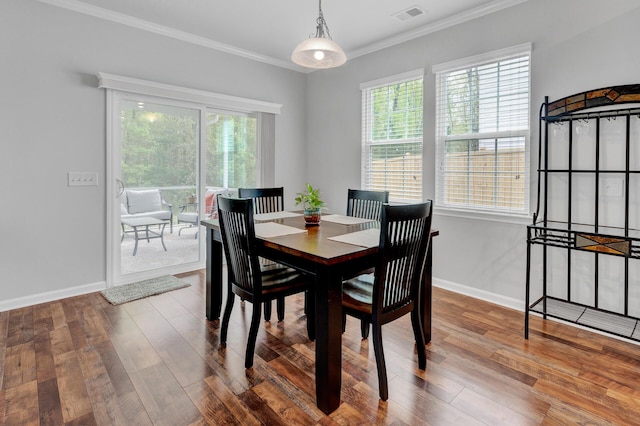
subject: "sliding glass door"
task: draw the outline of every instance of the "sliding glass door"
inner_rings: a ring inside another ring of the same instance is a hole
[[[196,268],[201,262],[201,248],[198,221],[199,150],[201,109],[186,107],[179,104],[161,100],[123,95],[118,98],[118,110],[115,141],[118,146],[113,150],[117,181],[116,192],[119,213],[112,222],[114,249],[115,283],[124,283],[151,276],[157,276],[162,272],[173,273]]]
[[[208,109],[200,106],[191,106],[167,100],[121,93],[115,93],[112,107],[112,143],[110,156],[115,184],[113,189],[115,200],[110,210],[111,282],[117,285],[165,274],[171,274],[202,268],[204,264],[204,232],[200,230],[199,220],[216,217],[215,197],[219,194],[233,195],[239,187],[255,187],[260,185],[260,175],[257,119],[255,114]]]
[[[259,173],[257,157],[258,152],[257,141],[257,121],[254,115],[219,111],[207,110],[206,149],[206,176],[205,180],[208,193],[214,191],[231,190],[242,187],[257,187]]]
[[[238,187],[273,186],[275,154],[275,114],[279,113],[281,105],[189,89],[99,72],[99,86],[107,89],[107,216],[106,279],[108,287],[169,274],[174,274],[203,268],[205,260],[205,233],[199,222],[216,216],[216,196],[222,194],[235,195]]]

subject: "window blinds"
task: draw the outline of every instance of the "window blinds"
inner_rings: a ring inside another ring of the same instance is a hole
[[[407,73],[372,82],[362,84],[362,128],[361,185],[363,189],[382,191],[389,191],[391,202],[414,202],[422,200],[423,112],[423,77],[424,71],[420,69]]]
[[[436,204],[441,207],[471,210],[489,210],[493,212],[520,214],[528,213],[529,191],[529,94],[530,44],[528,49],[515,51],[503,56],[490,55],[472,60],[465,64],[459,62],[452,68],[441,66],[435,67],[437,92],[436,107]]]

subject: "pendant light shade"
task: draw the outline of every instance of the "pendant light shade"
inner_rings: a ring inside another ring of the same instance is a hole
[[[295,49],[291,57],[293,62],[304,67],[322,69],[336,67],[342,65],[346,62],[346,55],[337,43],[330,39],[326,38],[310,38],[300,43]]]
[[[319,16],[317,20],[317,24],[315,37],[310,38],[303,41],[294,49],[291,58],[294,63],[307,68],[324,69],[336,67],[343,65],[346,61],[346,55],[340,46],[331,39],[329,30],[324,19],[321,7],[321,0],[319,0]]]

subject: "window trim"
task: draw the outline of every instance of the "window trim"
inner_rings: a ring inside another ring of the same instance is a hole
[[[360,85],[361,95],[361,115],[362,119],[361,126],[361,136],[360,140],[361,152],[360,170],[361,174],[361,188],[366,189],[370,189],[367,184],[367,180],[368,173],[365,173],[365,160],[369,147],[374,146],[392,145],[406,143],[414,143],[418,144],[418,139],[421,146],[421,160],[422,164],[421,171],[423,176],[424,174],[424,125],[422,130],[422,134],[420,138],[405,138],[395,140],[372,143],[364,136],[370,134],[372,123],[366,115],[366,109],[370,103],[371,90],[396,84],[399,84],[415,80],[423,80],[422,88],[423,94],[422,119],[424,124],[424,82],[425,68],[419,68],[413,70],[361,83]],[[408,200],[390,197],[390,201],[397,202],[415,202],[415,200]],[[424,198],[424,175],[420,184],[421,199]]]
[[[434,158],[435,172],[435,198],[438,202],[442,174],[439,170],[439,163],[442,159],[440,151],[447,140],[456,140],[489,136],[512,137],[525,137],[525,171],[524,206],[522,211],[492,208],[492,207],[440,205],[437,201],[433,211],[443,215],[468,218],[485,218],[489,220],[504,222],[519,221],[530,216],[530,194],[531,178],[530,174],[531,124],[531,61],[532,43],[524,43],[517,45],[434,65],[431,70],[435,76],[435,89],[436,93],[435,106],[436,113],[435,122],[435,154]],[[445,135],[442,129],[443,122],[441,114],[444,107],[441,103],[443,92],[442,78],[446,74],[465,69],[502,61],[527,55],[529,59],[529,75],[528,84],[529,110],[527,116],[527,130],[462,134],[458,135]]]
[[[124,92],[130,92],[139,95],[147,95],[205,105],[233,111],[250,113],[261,112],[276,114],[281,114],[282,104],[274,103],[222,94],[190,88],[161,83],[101,72],[97,72],[98,88],[112,89]]]

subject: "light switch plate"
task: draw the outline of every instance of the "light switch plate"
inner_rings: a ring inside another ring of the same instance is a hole
[[[98,172],[68,172],[68,186],[98,186]]]

